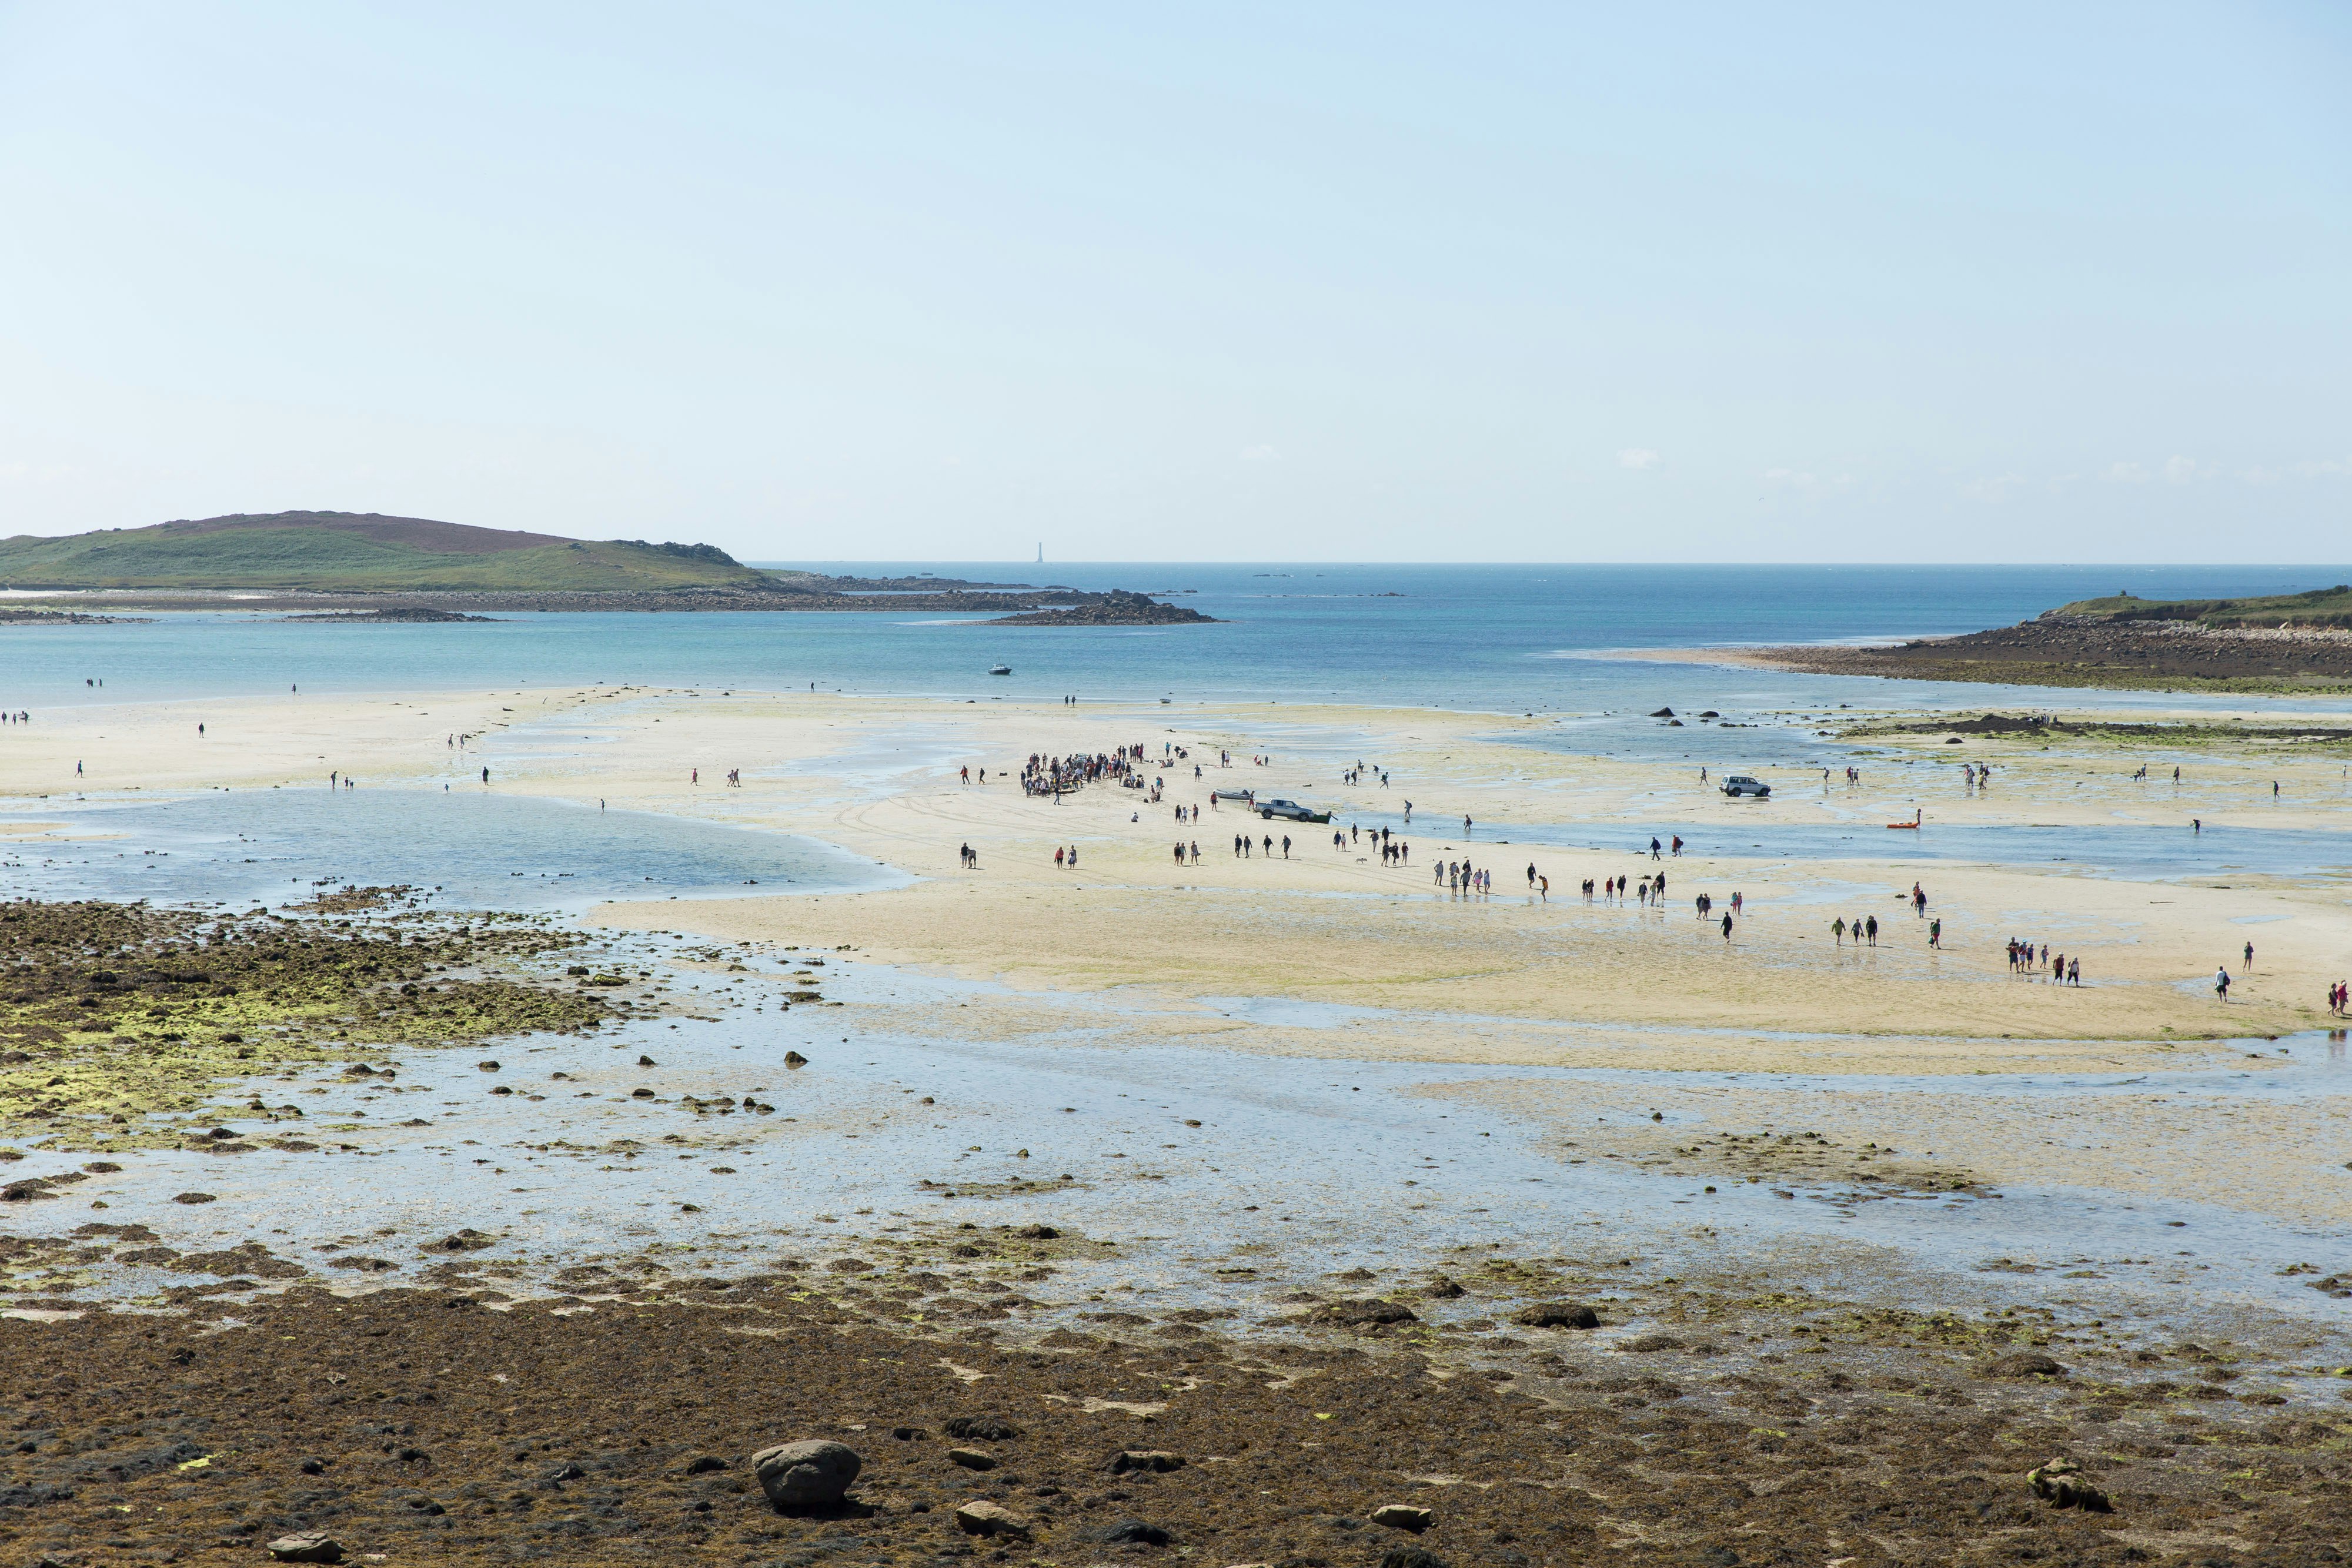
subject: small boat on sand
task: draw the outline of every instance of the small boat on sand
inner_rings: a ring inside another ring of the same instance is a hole
[[[1924,818],[1923,809],[1915,808],[1915,818],[1912,821],[1885,824],[1889,830],[1916,830],[1921,827]]]

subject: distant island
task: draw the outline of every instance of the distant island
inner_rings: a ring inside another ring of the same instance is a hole
[[[1192,609],[1159,602],[1143,594],[1114,589],[1096,601],[1063,609],[1036,611],[1003,617],[987,623],[992,625],[1046,627],[1058,626],[1151,625],[1208,623],[1215,619]]]
[[[2352,684],[2352,584],[2293,594],[2231,599],[2157,601],[2125,593],[2067,603],[2014,626],[1877,647],[1790,646],[1688,651],[1682,657],[1811,673],[2057,687],[2273,691],[2335,690]]]
[[[302,612],[309,618],[415,624],[478,618],[481,611],[730,611],[1013,612],[1016,624],[1088,625],[1204,622],[1212,619],[1133,592],[919,577],[862,578],[748,567],[711,544],[621,539],[598,541],[382,514],[301,510],[265,514],[238,514],[58,537],[20,535],[0,540],[0,589],[75,592],[77,606],[182,609],[227,606]],[[27,611],[17,620],[88,624],[93,617]]]

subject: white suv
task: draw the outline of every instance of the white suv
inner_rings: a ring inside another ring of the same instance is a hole
[[[1726,778],[1721,787],[1723,794],[1736,798],[1745,794],[1761,799],[1770,795],[1769,786],[1751,777],[1743,775],[1732,775]]]

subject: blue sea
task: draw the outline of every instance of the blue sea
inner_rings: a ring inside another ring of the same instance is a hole
[[[293,622],[276,613],[162,612],[145,625],[0,628],[0,706],[17,708],[304,690],[329,693],[589,684],[826,690],[937,696],[1370,703],[1489,712],[1609,715],[1664,706],[1754,709],[1862,704],[2015,707],[2039,699],[2014,689],[1792,675],[1594,657],[1609,652],[1688,646],[1877,640],[1966,632],[2018,622],[2069,600],[2126,590],[2150,598],[2287,592],[2352,580],[2349,567],[1320,566],[801,562],[842,573],[907,573],[1155,591],[1218,618],[1216,626],[1038,629],[984,626],[978,618],[884,609],[868,613],[501,613],[492,624],[351,626]],[[2073,691],[2050,699],[2079,706],[2115,699]]]

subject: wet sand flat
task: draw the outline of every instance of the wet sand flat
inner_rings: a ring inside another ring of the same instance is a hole
[[[340,1531],[355,1557],[614,1562],[719,1551],[746,1561],[931,1561],[970,1551],[1089,1561],[1192,1548],[1200,1561],[1371,1563],[1414,1547],[1449,1562],[1580,1563],[1619,1548],[1658,1561],[2140,1561],[2230,1550],[2306,1562],[2342,1532],[2326,1476],[2345,1435],[2343,1058],[2319,1000],[2352,923],[2331,875],[2130,876],[2043,864],[1723,852],[1758,807],[1706,791],[1678,757],[1580,755],[1539,719],[1337,709],[1047,709],[787,694],[490,693],[463,756],[387,697],[284,717],[271,703],[230,709],[252,744],[191,756],[181,712],[89,711],[37,743],[60,756],[103,732],[153,790],[289,787],[325,712],[369,789],[492,792],[810,837],[892,873],[891,883],[793,894],[685,880],[678,895],[614,904],[624,843],[544,953],[534,937],[478,977],[598,1001],[562,1033],[521,1019],[446,1045],[321,1010],[303,1054],[256,1066],[220,1052],[211,1103],[175,1105],[170,1139],[29,1095],[11,1145],[6,1337],[53,1373],[19,1394],[23,1448],[0,1527],[37,1552],[243,1551],[296,1526]],[[1769,811],[1866,823],[1922,795],[1983,827],[2158,816],[2113,749],[2019,753],[1979,792],[1913,741],[1872,739],[1855,787],[1784,770]],[[813,1436],[851,1442],[869,1464],[855,1506],[815,1519],[765,1510],[744,1466],[754,1446]],[[468,916],[415,890],[388,904],[329,888],[278,916],[290,937],[418,941]],[[1000,782],[1026,755],[1146,744],[1164,798],[1099,783],[1054,802]],[[2282,824],[2322,837],[2349,826],[2320,755],[2279,761]],[[100,814],[56,794],[24,805],[10,875]],[[1337,806],[1335,827],[1262,821],[1207,795],[1235,784]],[[2024,1471],[2063,1455],[2094,1473],[2115,1512],[2055,1508]],[[2084,956],[2081,988],[2004,964],[2011,935]],[[2264,811],[2245,765],[2189,781],[2222,816]],[[479,850],[484,873],[556,869],[538,829]],[[1029,1547],[959,1529],[954,1507],[985,1497],[1027,1522]],[[1411,865],[1331,841],[1351,818],[1402,822]],[[987,1470],[946,1458],[952,1416],[1002,1418]],[[1580,880],[1667,875],[1664,906],[1581,897]],[[1496,894],[1459,897],[1430,879],[1445,858],[1494,866]],[[1745,894],[1730,943],[1689,901]],[[1946,926],[1941,953],[1901,898],[1917,880]],[[1148,1447],[1186,1461],[1143,1480],[1110,1455]],[[1681,860],[1636,855],[1654,822],[1694,841]],[[1880,918],[1878,946],[1832,939],[1839,915]],[[1389,768],[1388,789],[1339,781],[1359,756]],[[1430,1509],[1424,1532],[1374,1520],[1386,1505]],[[1547,1326],[1559,1303],[1592,1308],[1594,1328]],[[2226,959],[2239,981],[2226,1004],[2204,982]]]

